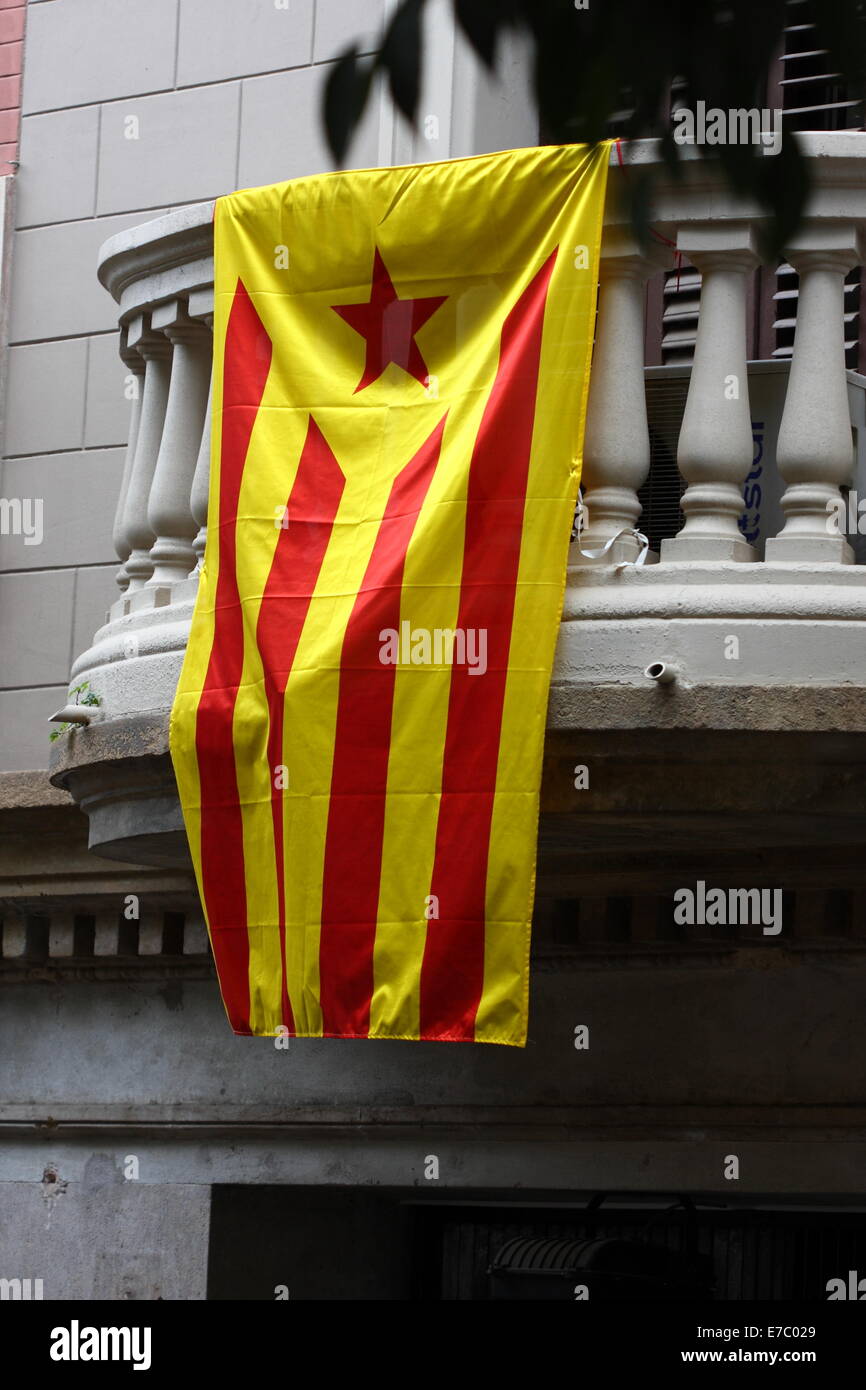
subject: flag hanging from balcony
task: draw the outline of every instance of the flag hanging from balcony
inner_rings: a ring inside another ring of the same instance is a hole
[[[215,357],[208,540],[188,649],[172,714],[170,746],[227,1017],[237,1034],[449,1040],[525,1044],[529,947],[545,717],[577,489],[594,320],[608,145],[526,149],[444,163],[313,176],[220,198],[215,209]]]

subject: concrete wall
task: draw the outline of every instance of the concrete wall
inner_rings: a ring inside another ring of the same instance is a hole
[[[29,545],[24,535],[0,535],[0,771],[44,768],[49,744],[45,719],[62,703],[73,656],[86,648],[116,590],[111,534],[127,432],[128,405],[116,342],[116,306],[95,278],[96,252],[106,237],[176,206],[332,167],[320,126],[319,102],[330,59],[360,34],[370,47],[381,28],[385,0],[294,0],[285,9],[265,0],[32,0],[28,7],[10,316],[6,430],[0,497],[43,499],[43,541]],[[514,50],[507,87],[481,77],[477,63],[455,39],[447,0],[433,0],[422,112],[437,115],[436,137],[413,136],[377,97],[346,161],[357,167],[470,153],[534,141],[536,127]],[[0,38],[7,11],[0,5]]]
[[[93,1152],[79,1180],[70,1182],[47,1165],[32,1181],[0,1184],[0,1278],[42,1280],[45,1300],[203,1300],[206,1296],[210,1195],[208,1188],[166,1184],[156,1187],[125,1180],[122,1169],[108,1155]]]
[[[866,1151],[862,1128],[866,977],[863,961],[802,952],[744,950],[732,959],[618,961],[601,957],[593,968],[541,961],[534,973],[530,1037],[526,1049],[296,1039],[283,1051],[270,1039],[233,1039],[212,980],[90,981],[78,978],[6,981],[0,1023],[0,1184],[38,1183],[48,1163],[71,1185],[85,1184],[93,1156],[119,1172],[130,1153],[141,1160],[137,1181],[146,1186],[283,1183],[295,1186],[576,1190],[611,1188],[742,1193],[859,1193]],[[735,1153],[743,1166],[736,1184],[725,1181],[725,1156]],[[589,1025],[589,1048],[575,1048],[575,1028]],[[434,1181],[426,1170],[430,1154],[440,1161]]]
[[[861,1066],[866,1030],[864,958],[777,950],[738,952],[734,959],[597,959],[580,967],[544,958],[534,972],[530,1040],[526,1049],[295,1039],[284,1052],[270,1039],[235,1039],[226,1026],[213,979],[40,978],[40,971],[4,981],[0,1028],[0,1278],[43,1279],[45,1299],[273,1299],[280,1284],[292,1298],[406,1298],[412,1232],[404,1201],[489,1200],[579,1202],[595,1191],[690,1192],[722,1203],[834,1201],[860,1209],[866,1150]],[[577,1023],[591,1027],[588,1050],[573,1047]],[[727,1170],[731,1154],[740,1162],[736,1182]]]
[[[293,1039],[284,1051],[270,1038],[235,1038],[227,1027],[215,980],[93,984],[86,980],[4,982],[0,1030],[0,1092],[2,1119],[22,1123],[205,1123],[276,1123],[320,1114],[336,1122],[385,1111],[403,1123],[420,1115],[475,1114],[479,1106],[504,1116],[532,1106],[532,1123],[595,1106],[723,1107],[863,1106],[863,1073],[856,1060],[866,1052],[866,965],[863,957],[810,956],[777,948],[743,951],[727,962],[711,955],[686,964],[661,957],[638,968],[606,959],[603,968],[579,969],[558,963],[533,971],[529,1040],[526,1049],[365,1040]],[[584,1023],[591,1030],[588,1050],[574,1049],[575,1028]],[[111,1066],[102,1065],[106,1036],[111,1038]]]

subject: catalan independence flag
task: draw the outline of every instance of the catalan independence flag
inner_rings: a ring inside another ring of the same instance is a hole
[[[530,932],[546,707],[576,498],[593,332],[608,145],[534,148],[441,163],[320,175],[233,194],[216,201],[213,431],[207,547],[190,637],[171,720],[171,748],[191,849],[228,1019],[237,1034],[451,1040],[523,1045],[526,1039]]]

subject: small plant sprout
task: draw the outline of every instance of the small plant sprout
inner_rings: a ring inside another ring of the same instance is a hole
[[[101,698],[90,689],[90,681],[85,681],[69,690],[65,711],[74,706],[101,706]],[[49,738],[52,742],[58,739],[77,724],[84,721],[70,719],[61,723],[59,727],[50,733]]]

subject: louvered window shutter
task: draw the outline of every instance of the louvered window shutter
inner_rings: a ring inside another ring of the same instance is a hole
[[[781,53],[768,76],[765,106],[783,110],[783,132],[864,129],[865,102],[849,91],[816,39],[815,12],[820,0],[789,0],[790,23],[785,28]],[[647,363],[684,366],[692,362],[700,301],[700,274],[685,266],[680,272],[670,271],[649,287],[647,341]],[[753,299],[755,309],[754,322],[750,324],[749,357],[790,359],[797,316],[798,277],[790,266],[782,262],[775,271],[768,267],[756,272]],[[860,312],[861,271],[858,267],[847,276],[845,298],[846,360],[849,367],[866,373],[866,325],[861,333]],[[672,110],[686,100],[675,84],[672,94]]]
[[[835,71],[826,51],[817,44],[815,22],[816,0],[794,0],[789,4],[791,20],[784,33],[784,46],[779,63],[779,75],[775,84],[778,95],[774,104],[783,108],[783,131],[827,131],[863,128],[864,109],[862,100],[847,90],[841,76]],[[797,313],[798,276],[789,265],[783,263],[777,268],[772,295],[772,341],[763,345],[763,354],[784,359],[791,357]],[[856,268],[846,277],[845,300],[845,327],[846,361],[849,368],[863,370],[866,365],[866,347],[860,321],[861,268]]]

